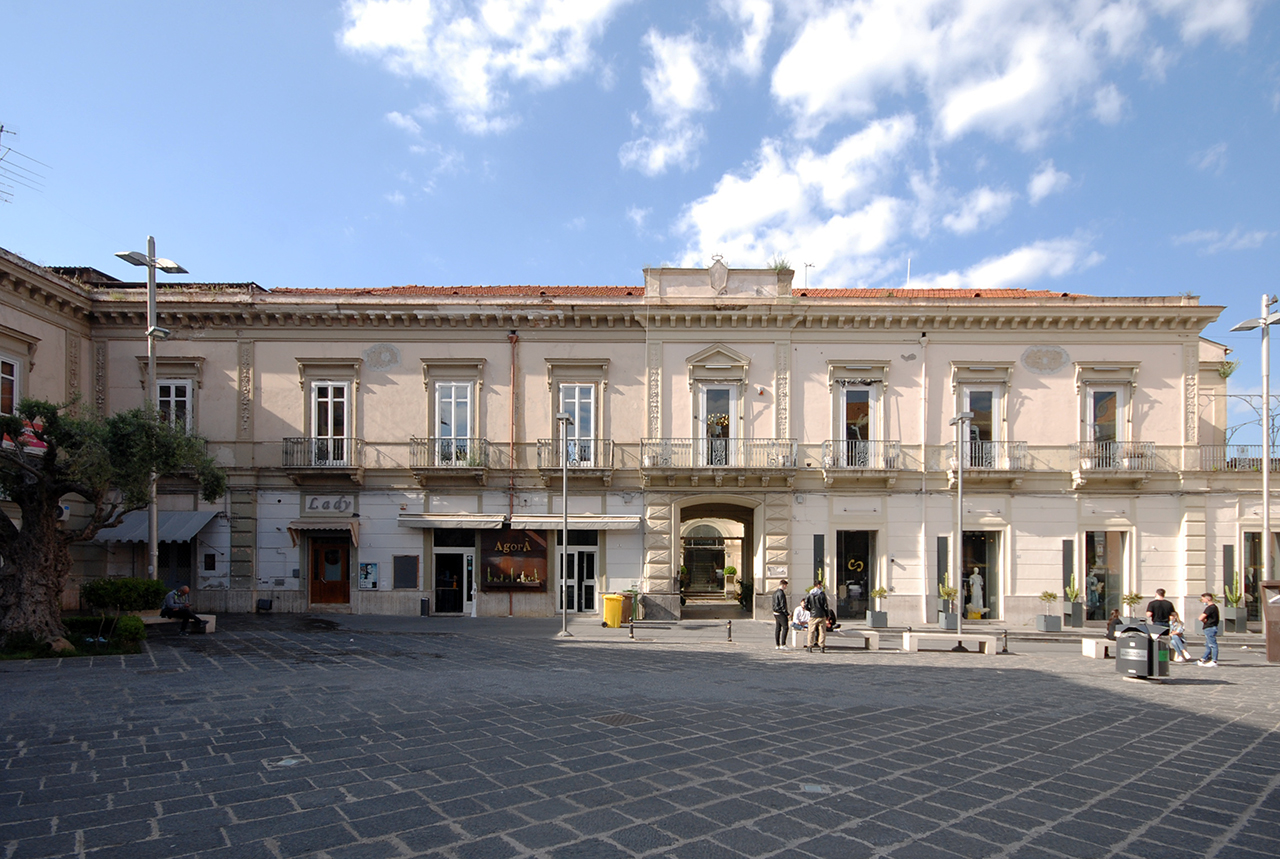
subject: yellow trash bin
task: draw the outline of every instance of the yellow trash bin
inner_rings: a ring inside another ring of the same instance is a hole
[[[621,624],[623,597],[621,594],[603,594],[604,606],[604,620],[602,626],[610,628],[619,628]]]

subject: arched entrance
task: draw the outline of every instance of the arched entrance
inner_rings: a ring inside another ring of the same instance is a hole
[[[679,552],[681,574],[682,616],[689,616],[699,610],[714,617],[716,607],[735,613],[744,587],[749,595],[754,579],[755,532],[755,511],[752,507],[720,502],[690,504],[680,509]]]

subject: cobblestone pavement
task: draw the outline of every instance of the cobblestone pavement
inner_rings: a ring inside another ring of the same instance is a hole
[[[722,623],[653,625],[628,634],[575,619],[573,640],[556,639],[560,621],[251,617],[220,617],[216,634],[183,638],[163,633],[139,656],[0,663],[4,701],[0,745],[0,857],[368,857],[627,857],[902,857],[1276,857],[1280,849],[1280,668],[1234,643],[1217,669],[1174,665],[1170,682],[1152,684],[1120,678],[1113,663],[1083,659],[1071,645],[1013,641],[1001,656],[836,649],[826,654],[774,651],[767,624],[737,623],[731,644]]]

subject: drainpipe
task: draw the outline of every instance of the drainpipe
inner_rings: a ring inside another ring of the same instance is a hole
[[[927,421],[927,361],[928,339],[927,332],[922,331],[919,340],[921,359],[920,433],[920,453],[922,466],[920,495],[921,503],[920,552],[922,571],[922,580],[926,602],[931,591],[931,578],[928,560],[928,529],[927,522],[928,500],[928,476],[926,463]],[[923,608],[924,614],[922,621],[928,619],[929,612],[926,604]]]
[[[511,348],[511,357],[509,405],[509,494],[509,505],[508,524],[514,512],[515,478],[515,459],[514,455],[516,424],[516,394],[517,372],[517,345],[519,338],[514,330],[509,333],[508,338]]]

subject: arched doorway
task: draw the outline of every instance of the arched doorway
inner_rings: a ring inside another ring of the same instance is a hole
[[[680,509],[679,548],[682,599],[686,609],[681,613],[688,615],[691,604],[705,606],[718,604],[727,608],[735,607],[743,587],[749,595],[754,577],[755,535],[755,511],[752,507],[720,502],[690,504]]]

